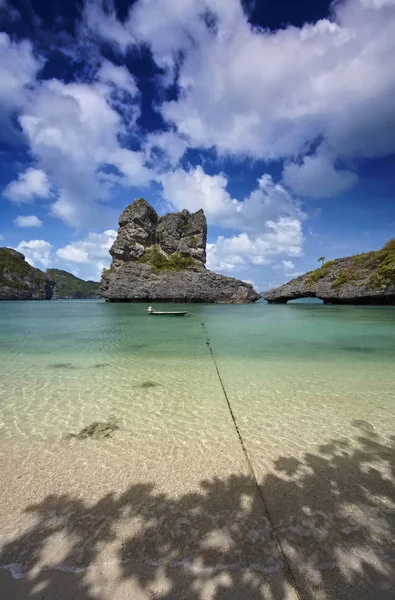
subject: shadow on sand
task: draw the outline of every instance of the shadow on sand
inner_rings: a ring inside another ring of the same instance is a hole
[[[19,586],[19,600],[51,600],[63,597],[88,600],[114,596],[104,594],[105,586],[90,576],[86,567],[99,562],[104,549],[109,547],[119,582],[132,582],[141,595],[126,594],[120,598],[153,598],[160,600],[187,598],[191,600],[260,599],[281,600],[298,597],[303,600],[332,599],[393,600],[395,592],[395,438],[382,439],[368,422],[354,421],[356,438],[333,440],[300,460],[293,457],[281,457],[259,485],[270,515],[268,520],[261,496],[252,477],[234,475],[228,478],[201,482],[201,490],[173,498],[155,491],[154,484],[134,485],[121,495],[109,494],[93,505],[71,496],[49,496],[39,504],[30,506],[25,510],[35,518],[29,529],[1,549],[0,565],[19,563],[30,575],[12,585]],[[76,570],[67,582],[67,593],[59,590],[59,572],[66,567]],[[53,559],[52,545],[58,539],[63,539],[64,552],[57,564]],[[293,595],[293,585],[300,595]]]

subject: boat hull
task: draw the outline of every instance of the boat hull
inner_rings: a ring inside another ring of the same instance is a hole
[[[167,316],[178,317],[185,316],[187,313],[187,311],[176,311],[174,312],[150,312],[148,313],[152,316]]]

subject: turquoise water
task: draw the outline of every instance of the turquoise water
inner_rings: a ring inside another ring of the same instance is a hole
[[[323,458],[336,450],[335,465],[343,454],[353,457],[364,440],[372,444],[394,444],[395,418],[395,311],[393,307],[350,307],[301,304],[274,306],[260,302],[253,305],[185,305],[190,315],[174,319],[148,316],[144,304],[117,304],[77,300],[44,302],[0,302],[0,449],[3,479],[8,483],[0,491],[0,540],[11,540],[35,525],[32,503],[42,507],[40,515],[52,520],[55,508],[45,499],[69,497],[90,505],[126,492],[132,486],[151,485],[159,495],[148,499],[154,515],[163,509],[164,498],[173,498],[168,509],[175,529],[165,534],[179,543],[176,564],[192,564],[202,546],[195,508],[189,512],[190,492],[216,490],[207,512],[211,535],[221,547],[232,532],[228,525],[232,515],[246,513],[243,527],[249,527],[221,560],[237,571],[249,569],[276,574],[282,563],[267,520],[257,515],[256,492],[240,437],[257,481],[262,485],[269,509],[283,536],[301,531],[295,544],[314,537],[305,507],[297,507],[301,496],[308,497],[313,488],[315,501],[308,505],[331,523],[330,536],[355,528],[356,515],[365,514],[359,494],[346,496],[341,508],[327,502],[332,492],[322,485],[332,474],[332,463],[323,466]],[[95,421],[106,421],[112,414],[120,427],[109,439],[80,441],[66,438]],[[31,534],[2,561],[27,568],[34,552],[35,539]],[[301,492],[299,483],[278,495],[282,485],[289,484],[298,465],[302,465],[307,478],[312,471],[314,478]],[[80,539],[81,551],[65,561],[67,569],[86,567],[91,558]],[[99,524],[87,510],[82,518],[90,545],[94,543]],[[160,564],[157,545],[151,543],[141,554],[148,564]],[[319,570],[329,568],[327,560],[317,561],[315,546],[302,556]],[[368,466],[388,477],[385,460],[375,457]],[[185,522],[196,524],[181,544],[178,537]],[[359,479],[365,467],[356,475],[353,461],[342,478]],[[372,541],[383,531],[383,520],[372,525]],[[237,433],[226,401],[224,389],[238,427]],[[64,549],[58,552],[57,569],[64,559]],[[168,545],[164,541],[162,561],[167,560]],[[242,487],[241,499],[235,499],[237,486]],[[389,500],[381,498],[386,510]],[[373,478],[371,499],[375,494]],[[51,545],[51,556],[57,556]]]
[[[395,354],[395,312],[393,308],[327,306],[310,304],[273,306],[262,303],[244,306],[202,305],[185,306],[192,314],[180,319],[148,317],[142,304],[111,304],[98,301],[59,301],[55,302],[1,302],[0,307],[0,387],[1,419],[0,440],[26,438],[50,441],[111,414],[124,421],[124,429],[131,427],[141,437],[153,438],[149,426],[152,415],[158,414],[162,420],[165,445],[169,432],[201,437],[201,429],[188,420],[188,414],[198,405],[208,424],[223,410],[224,402],[201,323],[205,324],[226,390],[248,438],[252,436],[248,423],[260,420],[270,436],[279,426],[287,428],[289,420],[309,437],[315,437],[311,427],[323,416],[330,421],[325,424],[332,431],[338,427],[340,416],[348,420],[368,415],[384,424],[393,408],[395,381],[393,366]]]

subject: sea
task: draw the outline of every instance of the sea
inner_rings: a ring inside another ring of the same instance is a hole
[[[338,566],[350,557],[350,582],[363,563],[392,577],[394,521],[395,391],[395,307],[325,305],[307,302],[273,305],[261,301],[251,305],[155,304],[154,310],[188,310],[188,315],[178,318],[150,316],[144,303],[109,303],[99,300],[62,300],[43,302],[0,302],[0,457],[3,484],[0,493],[0,563],[17,579],[41,564],[46,570],[85,571],[109,542],[104,561],[114,562],[122,541],[122,564],[143,564],[156,569],[165,565],[194,572],[260,573],[268,585],[291,565],[297,585],[313,586],[314,577],[304,572],[319,573],[328,598],[332,585],[342,590],[349,580]],[[75,436],[96,422],[117,424],[105,437]],[[354,580],[355,597],[364,597]]]

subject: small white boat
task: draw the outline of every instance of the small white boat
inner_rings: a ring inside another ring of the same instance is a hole
[[[149,307],[148,310],[149,315],[160,316],[182,316],[186,315],[188,311],[154,311],[152,307]]]

